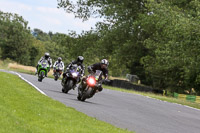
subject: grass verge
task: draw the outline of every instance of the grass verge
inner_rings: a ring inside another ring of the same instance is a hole
[[[0,132],[5,133],[11,132],[18,133],[30,133],[34,132],[41,133],[84,133],[100,133],[104,132],[115,133],[128,133],[129,131],[117,128],[109,124],[95,119],[75,110],[75,109],[68,107],[61,103],[41,94],[19,78],[15,75],[10,74],[2,72],[0,72],[0,115],[0,126],[1,124]]]
[[[158,99],[164,101],[170,102],[172,103],[176,103],[180,104],[185,105],[199,109],[200,109],[200,105],[199,103],[195,103],[187,101],[182,99],[178,99],[171,97],[164,96],[156,94],[144,92],[142,92],[131,90],[124,89],[120,88],[114,87],[103,85],[104,88],[109,89],[120,91],[125,92],[136,94],[139,94],[144,96],[148,96],[152,98]]]

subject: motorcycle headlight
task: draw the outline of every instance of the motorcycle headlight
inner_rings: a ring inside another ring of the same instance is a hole
[[[96,82],[95,78],[91,77],[90,76],[87,80],[87,82],[90,86],[94,86],[96,83]]]
[[[77,77],[78,76],[77,73],[72,73],[73,78],[74,77]]]

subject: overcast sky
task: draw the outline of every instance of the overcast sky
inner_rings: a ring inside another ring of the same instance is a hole
[[[98,19],[92,18],[86,22],[82,22],[82,20],[77,18],[75,19],[73,14],[71,14],[65,13],[63,9],[57,9],[57,0],[0,0],[0,10],[4,12],[16,13],[23,17],[28,22],[31,29],[38,28],[45,32],[47,32],[52,31],[53,33],[57,32],[62,33],[69,33],[69,30],[72,30],[78,32],[76,33],[81,33],[82,29],[86,31],[91,29],[91,27],[95,28],[95,23],[101,19]]]

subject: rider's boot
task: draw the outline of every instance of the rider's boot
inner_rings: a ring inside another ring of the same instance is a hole
[[[65,81],[65,77],[63,77],[61,83],[62,86],[64,86],[66,79]]]

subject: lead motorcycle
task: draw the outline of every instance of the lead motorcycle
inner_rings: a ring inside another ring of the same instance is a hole
[[[44,60],[39,64],[38,69],[38,81],[42,82],[42,81],[45,77],[45,75],[47,75],[49,68],[50,67],[48,61],[46,60]]]
[[[102,78],[102,73],[103,75],[102,71],[98,70],[95,71],[97,72],[87,75],[89,76],[87,76],[85,81],[81,81],[84,82],[82,83],[86,85],[83,85],[87,87],[83,88],[82,84],[79,85],[78,90],[78,94],[77,99],[81,101],[85,101],[88,97],[89,98],[93,97],[98,89],[98,87],[100,87],[103,81]]]
[[[54,75],[53,73],[54,76],[54,80],[57,81],[62,73],[63,69],[62,65],[60,64],[59,64],[55,67],[54,71]]]
[[[64,76],[61,83],[62,87],[62,92],[67,93],[68,93],[69,90],[74,89],[77,83],[80,79],[81,75],[81,70],[82,70],[80,66],[76,65],[73,65],[70,69],[68,73],[67,71],[65,78]]]

